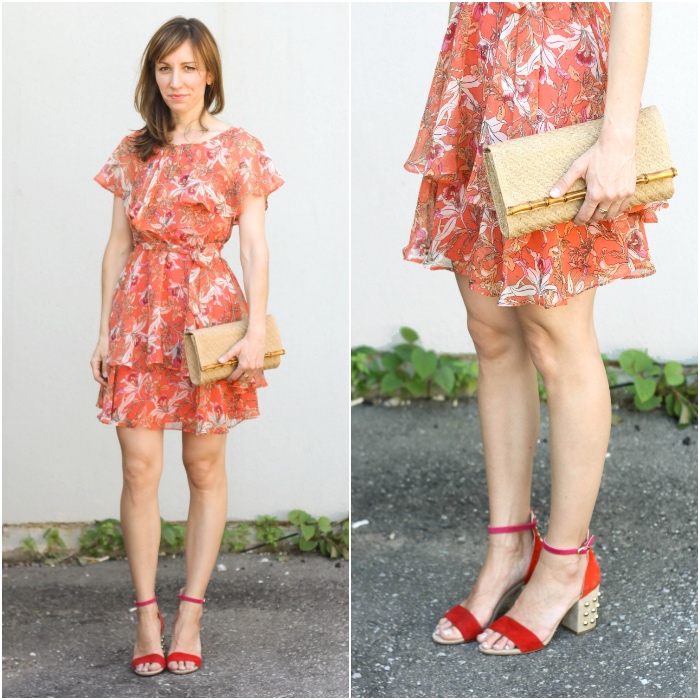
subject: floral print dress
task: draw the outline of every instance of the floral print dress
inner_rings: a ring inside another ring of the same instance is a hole
[[[603,116],[607,76],[610,12],[604,3],[476,3],[459,3],[449,21],[416,143],[404,167],[423,176],[409,244],[403,250],[404,258],[432,269],[452,270],[467,277],[472,291],[497,298],[500,307],[532,303],[551,308],[590,288],[618,279],[648,276],[656,272],[649,255],[644,223],[657,221],[656,211],[669,205],[665,201],[636,206],[615,219],[579,226],[566,222],[512,239],[503,239],[489,189],[483,153],[484,145],[552,130]]]
[[[248,195],[266,196],[285,183],[258,139],[239,127],[232,127],[204,143],[158,146],[144,163],[135,151],[131,135],[124,138],[94,180],[122,199],[131,229],[134,247],[116,286],[110,319],[107,387],[101,385],[97,403],[99,421],[111,425],[157,429],[175,429],[196,433],[225,433],[239,422],[259,416],[256,389],[267,385],[262,372],[233,383],[224,380],[197,387],[190,382],[184,354],[183,339],[184,331],[238,320],[249,313],[239,282],[220,253],[231,234],[241,204]]]

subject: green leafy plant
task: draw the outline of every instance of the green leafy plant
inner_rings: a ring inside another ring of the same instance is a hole
[[[237,552],[242,551],[249,546],[252,530],[248,523],[242,522],[232,527],[227,527],[224,531],[222,538],[222,545],[230,551]]]
[[[349,559],[349,517],[333,523],[325,515],[317,519],[302,510],[292,510],[288,515],[290,522],[298,527],[298,536],[297,540],[300,550],[304,552],[312,551],[316,549],[323,555],[333,560],[342,557],[345,561]]]
[[[33,537],[28,536],[22,540],[23,547],[23,551],[33,559],[41,559],[41,554],[39,551],[37,543]]]
[[[161,516],[161,538],[160,549],[166,553],[176,553],[184,548],[186,539],[186,526],[182,525],[168,523]]]
[[[284,532],[279,525],[278,521],[274,517],[263,515],[257,518],[254,525],[257,540],[261,543],[266,545],[274,549],[278,549],[278,543],[284,536]]]
[[[416,331],[408,327],[401,327],[400,332],[403,342],[396,345],[389,351],[380,351],[369,346],[362,346],[353,350],[351,354],[351,376],[353,396],[375,393],[384,396],[394,395],[420,397],[429,397],[436,394],[451,397],[462,395],[472,396],[477,391],[478,363],[466,361],[449,354],[439,354],[434,351],[425,349],[419,345],[419,337]]]
[[[635,408],[640,411],[651,411],[663,405],[668,415],[677,418],[679,428],[685,427],[698,418],[698,366],[685,367],[676,361],[667,362],[662,366],[658,364],[646,353],[635,349],[623,351],[619,358],[619,365],[625,374],[631,378],[632,382],[617,384],[616,387],[624,386],[633,397]]]
[[[79,547],[81,553],[90,557],[99,558],[105,556],[122,556],[124,553],[124,541],[122,532],[119,521],[115,519],[108,519],[104,520],[95,520],[95,527],[87,530],[79,539]]]
[[[351,353],[351,377],[353,398],[361,397],[370,399],[392,397],[442,397],[473,396],[477,390],[478,362],[468,358],[438,353],[420,347],[418,333],[410,327],[401,327],[402,342],[385,351],[368,346],[355,347]],[[633,399],[634,407],[640,411],[650,411],[662,406],[670,416],[677,418],[679,428],[685,427],[698,418],[698,366],[682,366],[674,360],[660,365],[644,352],[633,349],[624,351],[617,362],[602,356],[610,389],[626,388]],[[548,396],[539,372],[537,376],[540,399],[545,402]],[[622,417],[613,413],[613,424],[619,423]],[[620,381],[621,372],[633,381]]]
[[[60,536],[58,529],[50,527],[45,531],[43,536],[46,542],[45,557],[54,557],[65,551],[67,548],[65,543]]]

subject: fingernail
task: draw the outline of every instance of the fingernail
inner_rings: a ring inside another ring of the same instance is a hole
[[[559,189],[557,188],[553,188],[550,193],[550,196],[555,197],[561,196],[560,195],[561,193]]]

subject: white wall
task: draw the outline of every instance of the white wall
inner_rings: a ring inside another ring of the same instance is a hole
[[[270,197],[267,224],[271,261],[269,310],[278,318],[286,351],[280,369],[266,373],[270,385],[259,392],[261,416],[233,428],[228,437],[229,518],[248,519],[264,513],[284,518],[290,508],[303,508],[316,515],[341,516],[348,512],[349,424],[348,351],[349,276],[348,269],[348,5],[340,3],[7,3],[3,5],[3,196],[4,522],[81,521],[118,516],[122,472],[116,429],[96,420],[98,387],[88,366],[99,328],[101,259],[109,235],[112,197],[92,180],[122,137],[143,123],[132,107],[140,56],[153,32],[173,15],[196,16],[210,27],[222,52],[227,106],[220,119],[243,127],[261,139],[288,183]],[[181,432],[165,430],[165,469],[160,491],[162,516],[171,520],[187,518],[187,487],[181,460]],[[239,272],[236,230],[223,252],[238,276]]]
[[[429,270],[402,260],[402,248],[407,245],[421,177],[403,170],[403,164],[414,144],[448,18],[448,3],[354,3],[352,7],[352,345],[368,344],[383,347],[397,340],[400,325],[415,327],[427,347],[446,352],[474,352],[466,330],[466,315],[451,272]],[[659,223],[646,225],[649,243],[657,274],[645,279],[621,280],[599,290],[596,301],[596,323],[603,351],[613,354],[629,347],[645,348],[658,359],[690,360],[697,357],[697,238],[698,234],[697,183],[697,13],[697,3],[653,3],[651,51],[642,105],[657,105],[663,116],[679,177],[675,181],[676,192],[668,209],[659,212]]]

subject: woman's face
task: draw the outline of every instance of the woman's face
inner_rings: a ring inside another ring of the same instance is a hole
[[[183,114],[200,109],[203,103],[206,85],[212,81],[212,75],[206,71],[200,59],[200,70],[197,70],[194,51],[190,42],[185,40],[179,47],[156,63],[155,69],[157,83],[164,101],[173,112]]]

